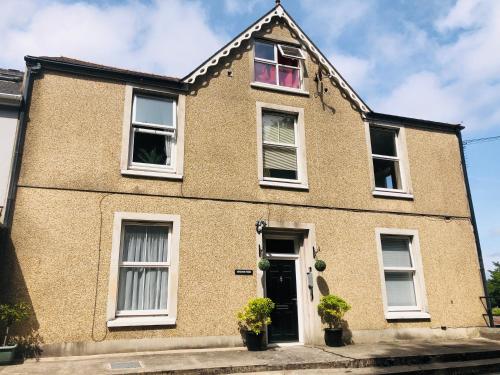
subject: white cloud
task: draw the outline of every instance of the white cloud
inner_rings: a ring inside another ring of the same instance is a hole
[[[498,127],[500,118],[500,112],[497,108],[500,100],[500,50],[498,42],[500,38],[500,1],[480,1],[470,0],[457,2],[446,15],[435,23],[437,30],[445,33],[447,42],[440,42],[437,38],[431,40],[423,34],[417,40],[413,35],[419,35],[418,31],[409,33],[407,38],[402,39],[401,34],[391,35],[401,43],[386,43],[385,48],[381,37],[378,48],[382,57],[399,59],[400,65],[406,68],[415,65],[414,59],[427,58],[434,65],[428,65],[425,71],[416,71],[394,87],[386,97],[376,96],[372,106],[375,110],[440,121],[459,122],[463,121],[468,130],[474,130]]]
[[[441,32],[458,27],[463,28],[468,28],[474,26],[479,20],[480,16],[484,15],[483,10],[484,10],[481,6],[481,0],[458,0],[454,7],[450,11],[447,15],[437,20],[436,27]],[[482,0],[483,2],[487,2],[487,0]]]
[[[330,60],[335,67],[340,73],[354,89],[363,85],[370,79],[369,74],[370,70],[374,65],[368,60],[357,57],[350,55],[339,53],[332,53]]]
[[[462,32],[460,36],[456,42],[445,46],[438,53],[439,60],[443,66],[448,67],[448,74],[453,74],[459,76],[465,80],[475,80],[496,79],[500,74],[500,48],[499,46],[500,34],[500,1],[491,2],[485,1],[476,8],[482,10],[485,15],[477,18],[471,17],[476,26],[473,30]],[[454,27],[459,27],[464,24],[456,23]]]
[[[252,13],[258,5],[260,5],[265,2],[269,3],[269,10],[271,7],[271,2],[266,0],[247,0],[243,1],[239,0],[224,0],[224,5],[226,12],[233,15],[237,14],[241,14]]]
[[[372,51],[377,51],[377,57],[379,61],[386,61],[392,64],[397,64],[398,62],[407,63],[409,59],[420,54],[429,52],[432,48],[432,43],[429,39],[426,32],[410,24],[405,24],[399,28],[397,33],[384,32],[374,33],[370,36],[370,43]]]
[[[150,3],[130,1],[113,4],[98,5],[87,3],[70,3],[59,1],[32,0],[28,2],[8,1],[2,4],[0,15],[0,44],[2,48],[0,64],[7,67],[22,68],[23,64],[22,57],[27,54],[35,55],[66,56],[104,64],[169,75],[185,75],[219,48],[227,36],[217,34],[208,23],[206,13],[201,3],[172,0],[168,2],[157,0]]]
[[[365,16],[368,14],[374,2],[370,0],[302,0],[300,3],[302,8],[306,10],[306,23],[312,28],[316,28],[320,27],[324,36],[329,38],[336,39],[340,37],[343,30],[348,27],[352,27]]]
[[[438,121],[442,121],[459,122],[458,117],[463,116],[462,110],[464,107],[460,97],[455,96],[453,88],[443,87],[438,76],[430,72],[421,72],[409,76],[406,80],[393,90],[389,96],[379,99],[378,102],[374,103],[377,110],[387,113],[396,114],[412,117],[430,119]]]

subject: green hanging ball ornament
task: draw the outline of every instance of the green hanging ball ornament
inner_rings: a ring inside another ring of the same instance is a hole
[[[270,267],[270,263],[268,259],[263,258],[259,260],[258,264],[258,268],[262,271],[267,271]]]
[[[315,261],[315,269],[320,272],[324,271],[326,268],[326,263],[322,260],[319,259]]]

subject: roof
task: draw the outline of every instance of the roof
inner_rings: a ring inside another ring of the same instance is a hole
[[[187,83],[194,83],[197,77],[205,75],[210,67],[217,65],[220,59],[229,55],[233,49],[238,48],[245,40],[249,39],[264,26],[277,17],[285,21],[290,28],[308,49],[310,53],[316,57],[321,65],[325,68],[329,74],[329,78],[335,80],[339,86],[356,105],[362,112],[371,112],[368,106],[344,79],[332,64],[328,60],[308,37],[281,5],[278,1],[276,6],[249,27],[228,43],[193,71],[183,78],[183,81]]]
[[[23,77],[24,73],[22,71],[11,69],[0,69],[0,94],[17,95],[21,95]]]
[[[264,26],[277,17],[283,20],[297,36],[308,50],[328,72],[328,77],[335,81],[337,85],[346,95],[361,111],[365,119],[369,121],[376,121],[388,123],[402,124],[415,127],[449,131],[458,131],[464,128],[461,124],[453,124],[373,112],[316,46],[307,36],[281,5],[277,2],[276,6],[215,53],[193,71],[183,78],[172,77],[124,69],[61,56],[57,57],[42,56],[38,57],[30,56],[24,56],[28,67],[39,64],[48,69],[81,74],[102,78],[108,78],[121,80],[127,82],[152,85],[170,88],[182,91],[188,91],[189,85],[194,83],[198,77],[205,75],[210,67],[218,64],[221,58],[229,56],[232,51],[240,46],[242,42],[250,38]],[[4,70],[0,69],[0,79]],[[0,94],[2,85],[0,80]]]
[[[37,57],[28,55],[24,57],[28,66],[32,66],[38,63],[47,68],[59,71],[77,73],[106,78],[110,78],[147,84],[166,86],[178,89],[185,89],[186,85],[178,78],[155,74],[136,71],[94,63],[62,56],[58,57],[43,56]]]
[[[387,114],[374,112],[370,112],[365,114],[365,118],[369,121],[388,123],[401,124],[422,128],[445,130],[455,131],[464,129],[464,126],[460,124],[456,124],[441,122],[420,119],[414,118]]]

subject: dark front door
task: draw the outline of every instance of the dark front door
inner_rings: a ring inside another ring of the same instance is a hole
[[[268,329],[268,342],[291,342],[299,340],[298,331],[297,296],[295,265],[295,260],[270,260],[271,267],[266,272],[266,294],[275,304],[275,308],[271,315],[272,322]]]

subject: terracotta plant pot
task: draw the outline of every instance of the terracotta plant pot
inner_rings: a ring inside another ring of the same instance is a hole
[[[8,346],[0,346],[0,365],[10,364],[14,362],[15,360],[15,356],[17,347],[17,343],[16,345]]]
[[[325,331],[324,336],[326,345],[332,347],[338,347],[343,346],[342,334],[343,332],[342,328],[327,328],[323,331]]]
[[[263,333],[255,334],[254,332],[248,331],[246,333],[246,345],[248,350],[251,351],[261,351],[266,349],[265,344],[263,339],[264,337]]]

